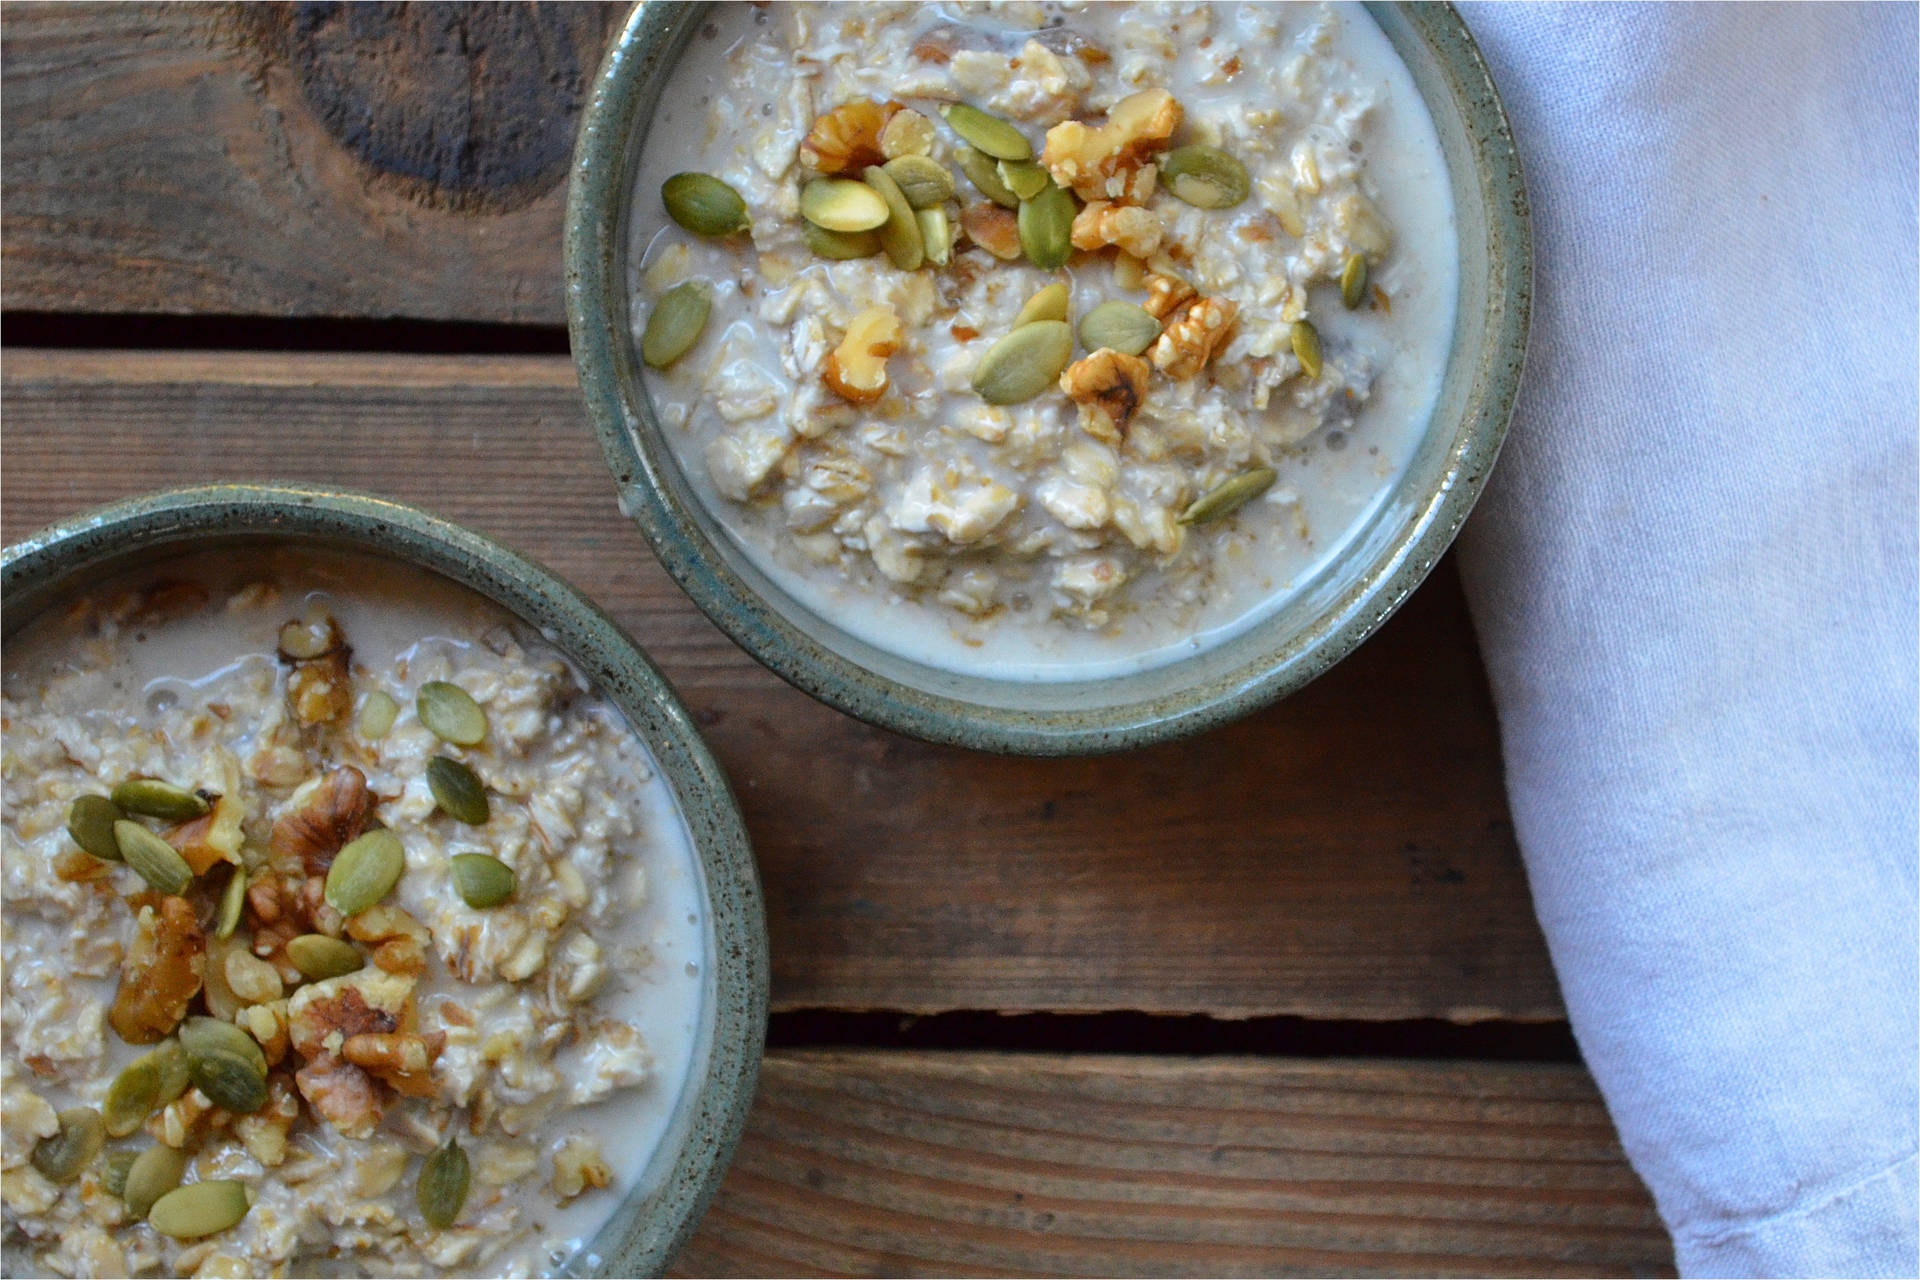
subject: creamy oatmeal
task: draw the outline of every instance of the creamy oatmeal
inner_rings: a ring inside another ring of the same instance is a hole
[[[1458,264],[1447,176],[1431,121],[1403,64],[1359,6],[1263,4],[794,4],[716,6],[680,62],[649,130],[635,200],[634,323],[659,419],[690,480],[748,556],[808,606],[877,646],[951,668],[1033,678],[1077,677],[1154,665],[1224,638],[1279,607],[1381,504],[1426,429],[1451,341]]]
[[[0,1054],[0,1180],[7,1273],[72,1275],[537,1274],[590,1261],[582,1251],[647,1168],[688,1078],[705,1001],[704,891],[681,816],[642,743],[552,647],[486,602],[445,582],[352,557],[263,552],[244,560],[198,557],[93,593],[9,640],[4,675],[4,914],[4,1054]]]

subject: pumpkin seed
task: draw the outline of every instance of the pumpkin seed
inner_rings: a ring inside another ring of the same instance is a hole
[[[1368,263],[1364,255],[1356,253],[1349,256],[1339,278],[1340,289],[1343,305],[1350,310],[1357,310],[1363,303],[1369,275]]]
[[[324,900],[344,916],[352,917],[376,904],[393,889],[405,867],[405,851],[398,837],[389,830],[378,829],[359,836],[340,851],[329,869],[324,886]]]
[[[243,912],[249,877],[243,868],[235,867],[224,888],[215,923],[215,937],[221,940],[229,939],[237,927]]]
[[[267,1101],[267,1065],[261,1047],[253,1037],[235,1025],[212,1017],[191,1017],[182,1024],[178,1035],[187,1055],[188,1072],[193,1084],[217,1104],[237,1113],[252,1113]]]
[[[1089,352],[1107,348],[1132,356],[1138,356],[1148,348],[1162,331],[1161,323],[1138,305],[1113,299],[1091,309],[1079,323],[1079,335],[1083,345]]]
[[[191,1083],[186,1052],[177,1039],[170,1037],[158,1043],[137,1061],[151,1062],[156,1069],[158,1082],[155,1106],[162,1107],[172,1102],[182,1095]]]
[[[457,1220],[468,1195],[470,1174],[469,1160],[455,1139],[450,1139],[446,1145],[436,1150],[424,1161],[416,1188],[417,1204],[424,1220],[435,1229],[449,1229]]]
[[[189,790],[153,778],[133,778],[120,783],[112,792],[112,802],[127,813],[140,814],[170,821],[185,821],[205,815],[211,807],[207,799]]]
[[[996,203],[1009,209],[1019,209],[1020,199],[1006,185],[1000,177],[996,160],[971,147],[960,147],[956,153],[956,160],[962,171],[980,192]]]
[[[883,249],[895,267],[908,271],[918,269],[924,261],[924,247],[913,208],[898,185],[882,167],[872,165],[864,171],[864,179],[883,199],[889,210],[889,217],[878,229],[878,235]]]
[[[178,1187],[188,1164],[187,1153],[162,1144],[155,1144],[135,1157],[126,1175],[121,1195],[130,1217],[136,1220],[144,1220],[158,1200]]]
[[[143,1054],[119,1073],[110,1085],[102,1104],[102,1116],[107,1134],[115,1138],[125,1137],[135,1131],[158,1104],[160,1073],[158,1064]]]
[[[924,155],[906,155],[888,161],[882,168],[898,187],[913,209],[920,210],[935,207],[953,197],[955,188],[950,172],[945,166]]]
[[[1049,186],[1038,195],[1021,203],[1018,215],[1019,238],[1023,252],[1033,264],[1043,270],[1057,270],[1065,264],[1071,253],[1071,229],[1077,209],[1072,195],[1060,186]]]
[[[1309,378],[1318,379],[1323,369],[1322,348],[1317,330],[1309,321],[1300,320],[1293,323],[1290,330],[1291,346],[1304,371]]]
[[[670,177],[662,184],[661,193],[666,210],[676,223],[695,234],[710,237],[724,236],[749,229],[750,221],[744,199],[729,184],[711,175],[699,172],[681,172]]]
[[[306,934],[294,937],[286,943],[287,956],[304,977],[317,981],[343,976],[363,968],[366,962],[360,952],[348,942],[321,934]]]
[[[376,741],[385,737],[391,729],[400,709],[397,701],[384,691],[376,690],[367,696],[359,713],[356,726],[360,736],[367,741]]]
[[[1161,160],[1160,177],[1174,196],[1188,204],[1207,209],[1221,209],[1235,206],[1245,200],[1250,191],[1250,177],[1240,161],[1220,149],[1204,145],[1189,145],[1172,150]]]
[[[1027,300],[1013,321],[1012,328],[1017,329],[1026,324],[1042,320],[1065,321],[1068,317],[1070,294],[1068,285],[1064,282],[1056,282],[1044,287]]]
[[[1271,468],[1255,467],[1240,473],[1219,484],[1197,499],[1177,518],[1183,524],[1205,524],[1222,518],[1262,493],[1274,483],[1277,474]]]
[[[100,1114],[92,1108],[83,1107],[64,1110],[57,1114],[58,1130],[36,1142],[30,1156],[31,1163],[43,1176],[56,1183],[70,1183],[76,1179],[99,1152],[105,1141],[105,1129]]]
[[[198,1182],[169,1191],[152,1204],[147,1216],[148,1224],[162,1234],[177,1239],[197,1239],[229,1229],[240,1222],[249,1211],[250,1205],[245,1184],[237,1180],[219,1179]]]
[[[429,788],[438,806],[457,820],[470,825],[484,825],[489,817],[489,805],[485,788],[473,771],[462,762],[446,757],[436,757],[427,764],[426,774]]]
[[[996,172],[1004,185],[1018,199],[1025,200],[1034,198],[1052,182],[1047,170],[1032,161],[1014,161],[1002,160],[996,163]]]
[[[868,257],[880,252],[879,238],[873,231],[851,232],[835,232],[803,220],[802,224],[807,246],[815,255],[832,260],[850,260]]]
[[[85,795],[76,799],[70,807],[67,822],[67,831],[79,847],[96,858],[109,861],[122,861],[112,824],[125,818],[124,812],[108,797],[97,795]]]
[[[1072,357],[1073,339],[1072,329],[1061,320],[1040,320],[1019,327],[996,342],[983,357],[972,377],[972,388],[990,404],[1005,405],[1026,401],[1053,387]]]
[[[115,836],[124,861],[160,893],[171,896],[181,894],[193,880],[191,869],[180,853],[159,836],[138,823],[125,819],[114,822]]]
[[[514,871],[500,860],[484,854],[459,854],[450,859],[452,878],[457,891],[469,907],[479,910],[494,907],[511,897],[516,886],[517,878]]]
[[[828,230],[844,232],[855,232],[878,229],[887,219],[889,214],[886,202],[874,188],[860,181],[841,178],[821,178],[810,181],[801,191],[800,212],[805,220]]]
[[[926,260],[936,266],[946,266],[951,258],[952,232],[950,220],[944,207],[917,210],[915,215],[918,222]]]
[[[432,681],[422,685],[418,693],[416,710],[421,723],[442,740],[461,746],[474,746],[483,740],[488,727],[485,713],[468,693],[457,685],[443,681]]]
[[[1028,161],[1033,155],[1029,140],[1009,123],[967,104],[956,103],[943,106],[940,111],[948,125],[964,141],[985,154],[999,160]]]
[[[139,1153],[130,1149],[121,1149],[109,1153],[104,1163],[101,1179],[102,1186],[109,1194],[121,1198],[125,1192],[127,1176]]]
[[[706,325],[711,307],[711,287],[703,280],[688,280],[665,292],[656,302],[642,336],[641,353],[644,361],[650,368],[665,369],[686,354],[698,340]]]

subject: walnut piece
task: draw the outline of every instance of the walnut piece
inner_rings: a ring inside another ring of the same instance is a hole
[[[268,1079],[269,1094],[267,1103],[258,1111],[235,1118],[231,1127],[251,1155],[266,1167],[277,1167],[286,1160],[288,1135],[299,1114],[299,1103],[292,1078],[284,1072],[273,1072]]]
[[[1124,441],[1127,426],[1144,398],[1151,370],[1146,360],[1107,348],[1102,348],[1068,367],[1061,375],[1060,386],[1080,407],[1080,425],[1091,437],[1117,446]]]
[[[1225,297],[1209,297],[1193,302],[1170,324],[1156,341],[1150,352],[1154,366],[1170,377],[1183,380],[1195,376],[1210,362],[1227,339],[1237,313],[1237,304]]]
[[[365,1138],[372,1134],[380,1118],[381,1110],[373,1078],[361,1068],[329,1056],[314,1060],[298,1070],[294,1078],[301,1096],[305,1098],[315,1115],[349,1138]]]
[[[444,1044],[443,1034],[422,1035],[418,1032],[413,979],[370,969],[302,987],[288,1001],[289,1034],[293,1048],[308,1062],[295,1074],[296,1085],[316,1114],[348,1136],[363,1137],[372,1131],[382,1108],[376,1078],[408,1096],[429,1097],[437,1090],[430,1071]]]
[[[824,175],[851,171],[857,174],[869,166],[882,164],[886,158],[879,143],[882,130],[902,107],[899,103],[878,103],[868,99],[854,99],[817,118],[799,148],[800,163]]]
[[[368,789],[364,775],[353,766],[341,766],[325,776],[307,796],[300,807],[279,817],[270,834],[270,851],[276,864],[290,871],[296,862],[309,875],[324,875],[342,846],[364,832],[374,809],[374,798]]]
[[[1185,302],[1196,296],[1196,290],[1189,282],[1178,276],[1155,272],[1147,275],[1144,284],[1149,296],[1142,308],[1155,318],[1163,321]]]
[[[1144,203],[1153,191],[1156,176],[1150,157],[1165,148],[1184,116],[1180,104],[1163,88],[1138,92],[1114,104],[1102,125],[1091,125],[1078,121],[1066,121],[1048,130],[1040,162],[1060,185],[1069,187],[1084,200],[1109,200],[1133,204]]]
[[[1071,229],[1071,243],[1075,249],[1093,250],[1112,245],[1135,257],[1144,258],[1159,250],[1164,228],[1156,214],[1142,207],[1112,203],[1104,200],[1094,200],[1083,207],[1075,217]]]
[[[182,857],[196,876],[204,875],[215,865],[223,861],[238,865],[241,860],[242,827],[246,814],[246,805],[236,797],[223,795],[215,800],[213,807],[207,814],[175,825],[162,833],[164,838]]]
[[[588,1188],[605,1188],[611,1184],[611,1170],[593,1139],[578,1134],[569,1136],[554,1153],[554,1171],[551,1187],[560,1202],[564,1203],[580,1195]]]
[[[888,384],[886,358],[899,349],[904,337],[899,319],[890,306],[881,305],[863,310],[854,317],[843,340],[828,356],[823,373],[824,384],[838,396],[851,403],[864,404],[878,400],[886,391]]]
[[[306,726],[337,722],[351,710],[350,650],[332,616],[320,611],[303,620],[290,621],[281,630],[280,658],[291,665],[286,687],[287,702],[296,721]]]
[[[379,903],[345,922],[348,936],[373,947],[372,960],[375,966],[391,974],[417,977],[425,973],[426,965],[426,950],[431,940],[430,932],[405,910],[389,903]]]
[[[1017,260],[1021,255],[1017,216],[1014,212],[993,203],[984,201],[969,206],[961,213],[961,226],[969,238],[997,258],[1008,261]]]
[[[382,1080],[405,1097],[432,1097],[438,1090],[431,1073],[433,1065],[445,1043],[444,1034],[361,1033],[350,1037],[342,1045],[340,1057]]]
[[[201,991],[206,971],[206,942],[191,904],[182,897],[165,897],[157,906],[140,909],[137,937],[123,961],[119,987],[108,1016],[113,1029],[129,1044],[154,1044],[172,1032],[185,1015],[192,998]]]

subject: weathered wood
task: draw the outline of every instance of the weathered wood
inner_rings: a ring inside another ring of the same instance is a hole
[[[1385,630],[1327,677],[1277,707],[1192,741],[1112,758],[1036,762],[988,757],[904,740],[833,713],[773,678],[723,638],[662,573],[635,529],[621,518],[565,359],[12,352],[5,358],[4,534],[9,540],[85,506],[140,490],[212,479],[302,478],[372,489],[437,510],[532,553],[593,595],[653,654],[686,699],[730,774],[745,808],[768,889],[777,1008],[1136,1010],[1345,1018],[1554,1018],[1561,1010],[1505,814],[1494,722],[1456,580],[1445,566]]]
[[[0,107],[7,124],[0,179],[5,308],[30,310],[426,318],[564,324],[559,246],[564,182],[579,106],[623,5],[17,4],[0,9]]]
[[[716,1204],[673,1270],[682,1275],[1275,1275],[1671,1275],[1671,1248],[1584,1069],[1575,1066],[1133,1058],[789,1051],[770,1054],[747,1136]]]

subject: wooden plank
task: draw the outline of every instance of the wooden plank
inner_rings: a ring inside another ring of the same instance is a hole
[[[1358,1018],[1547,1019],[1562,1013],[1505,812],[1494,722],[1457,582],[1446,566],[1382,633],[1327,677],[1278,706],[1196,740],[1116,757],[1057,761],[1004,760],[905,740],[833,713],[764,672],[692,608],[618,511],[566,360],[12,351],[4,362],[6,464],[0,490],[7,539],[86,506],[141,490],[213,479],[305,478],[374,490],[442,512],[535,555],[599,600],[655,657],[686,699],[737,786],[768,887],[776,1008],[1109,1010]]]
[[[0,108],[6,120],[6,148],[0,159],[5,308],[34,310],[424,318],[564,324],[559,244],[566,171],[579,106],[623,5],[212,5],[15,4],[0,9]]]
[[[777,1051],[769,1056],[746,1139],[714,1208],[673,1269],[681,1275],[1655,1275],[1672,1273],[1671,1249],[1646,1192],[1626,1162],[1588,1074],[1577,1066],[860,1052]]]

